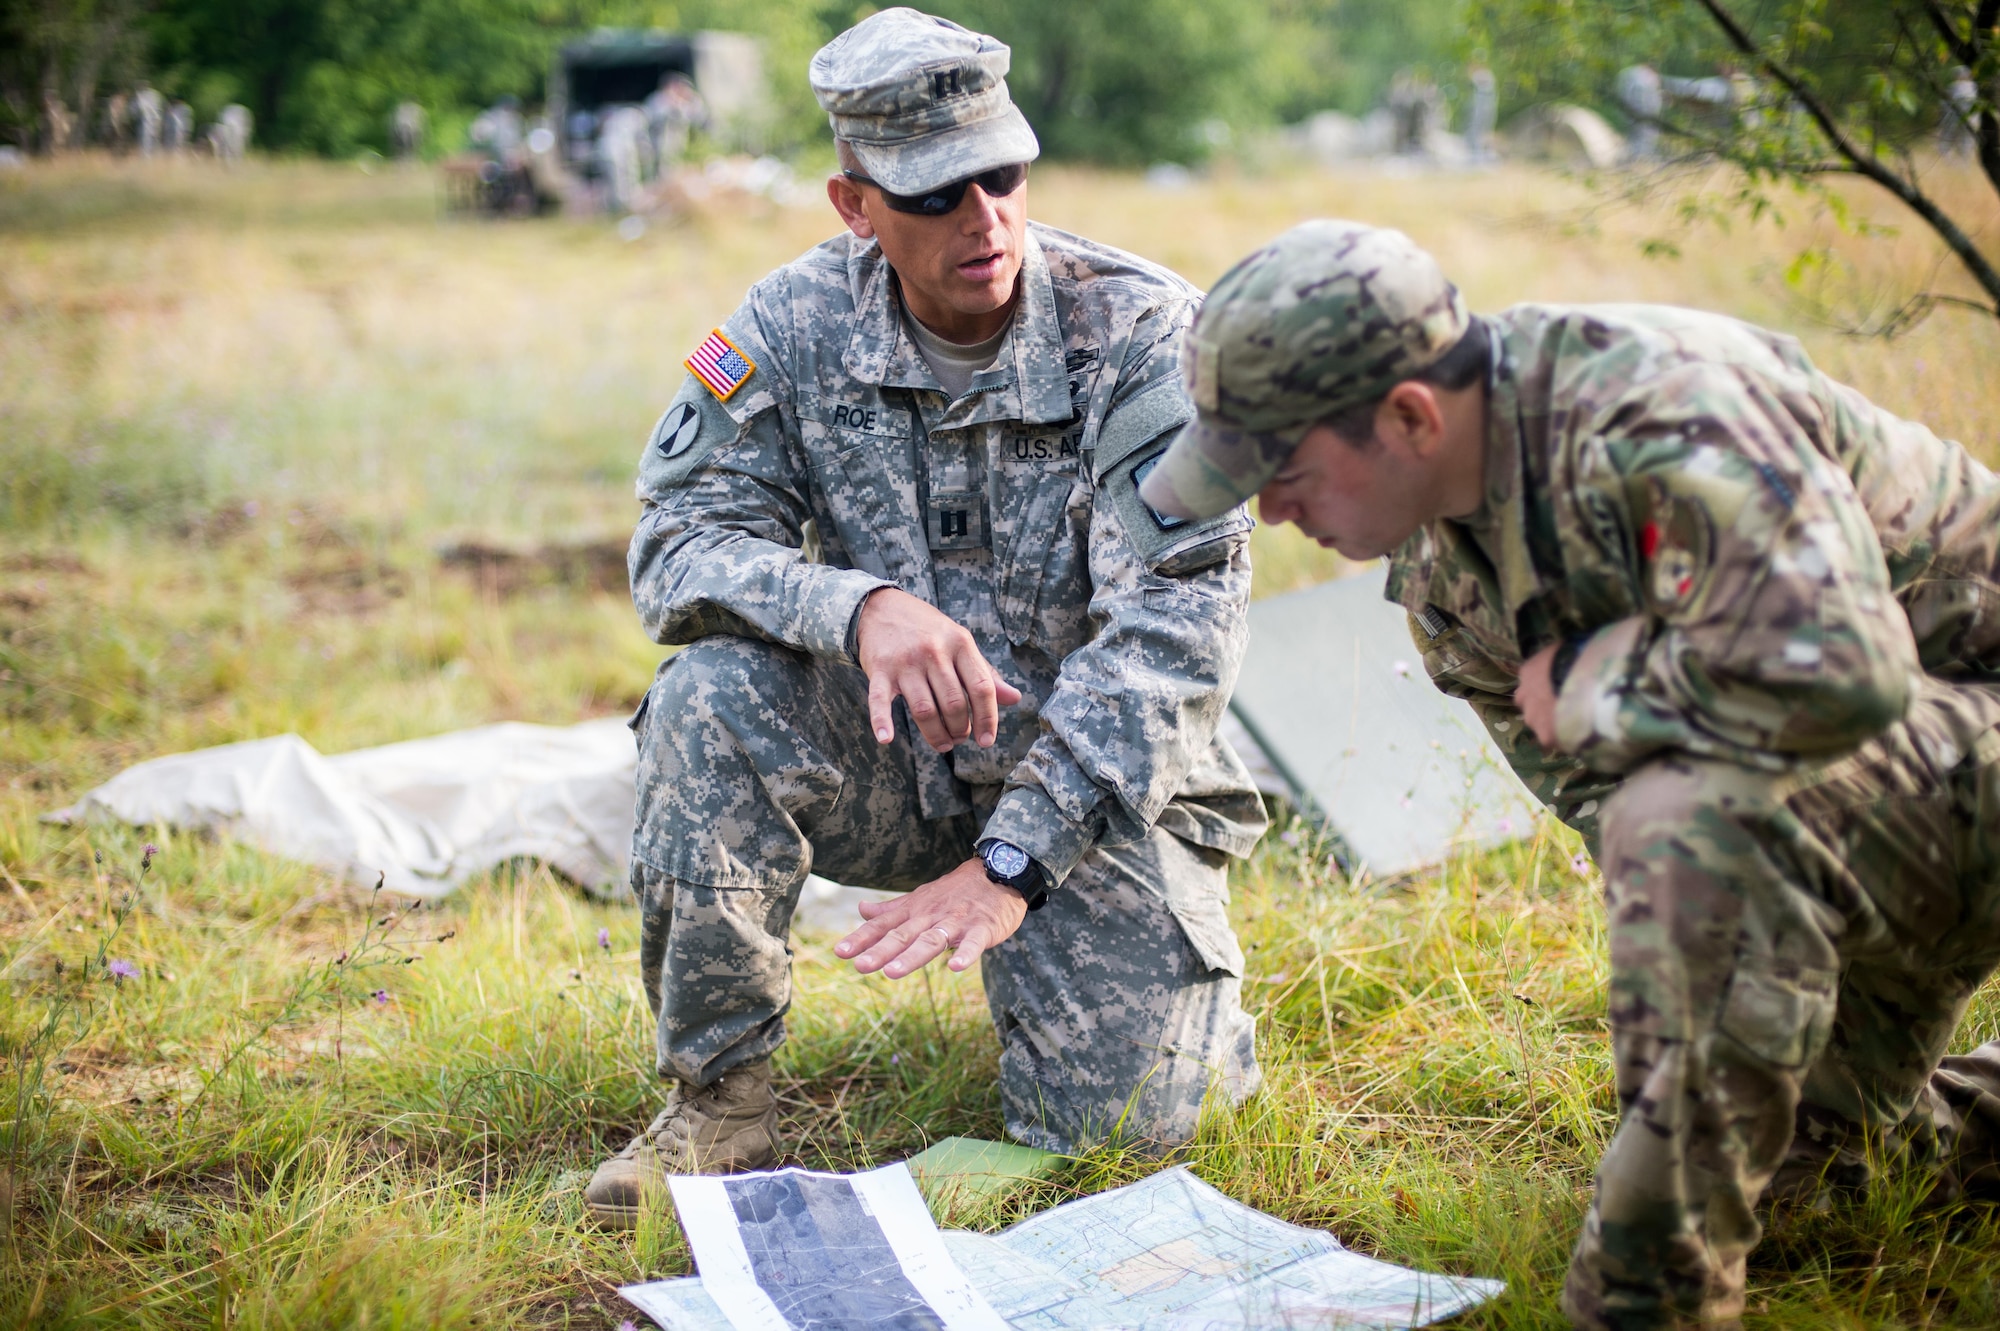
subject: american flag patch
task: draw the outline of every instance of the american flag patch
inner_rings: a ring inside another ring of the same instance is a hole
[[[727,401],[756,369],[755,364],[717,329],[711,332],[684,364],[721,401]]]

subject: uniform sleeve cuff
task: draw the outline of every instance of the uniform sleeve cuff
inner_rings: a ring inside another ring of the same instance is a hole
[[[817,657],[856,664],[858,618],[862,606],[873,592],[895,584],[860,571],[820,567],[810,590],[810,607],[803,615],[803,649]]]
[[[1033,786],[1016,786],[1005,791],[981,834],[980,840],[1001,839],[1026,850],[1049,874],[1053,884],[1059,886],[1098,839],[1092,828],[1066,819],[1046,793]]]

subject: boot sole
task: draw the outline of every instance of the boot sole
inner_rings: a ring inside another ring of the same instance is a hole
[[[593,1202],[585,1199],[584,1208],[602,1229],[631,1230],[637,1228],[641,1211],[640,1206],[614,1203]],[[705,1167],[698,1172],[705,1174],[734,1174],[767,1169],[777,1163],[778,1153],[773,1150],[759,1158],[734,1157],[720,1161],[705,1162]]]
[[[612,1230],[633,1230],[637,1228],[641,1208],[585,1202],[585,1209],[600,1228]]]

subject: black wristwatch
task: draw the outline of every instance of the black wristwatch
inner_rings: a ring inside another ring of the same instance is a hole
[[[1039,909],[1046,903],[1049,885],[1048,872],[1024,850],[1005,840],[991,838],[979,843],[976,849],[984,864],[988,878],[992,881],[1012,888],[1021,894],[1031,912]]]
[[[1582,650],[1589,640],[1590,633],[1577,633],[1564,637],[1551,660],[1550,681],[1552,692],[1559,694]]]

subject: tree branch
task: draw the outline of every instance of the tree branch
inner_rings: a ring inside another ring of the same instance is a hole
[[[1935,0],[1923,0],[1923,7],[1940,36],[1957,61],[1969,67],[1977,63],[1976,32],[1972,39],[1961,35]]]
[[[1875,154],[1854,143],[1824,100],[1798,73],[1765,51],[1719,0],[1695,0],[1719,26],[1732,45],[1790,93],[1826,135],[1835,152],[1853,164],[1854,171],[1892,193],[1922,219],[1944,241],[1994,303],[1986,311],[2000,319],[2000,273],[1956,223],[1919,186],[1888,168]],[[2000,0],[1984,0],[1982,10],[1988,5],[2000,10]]]

